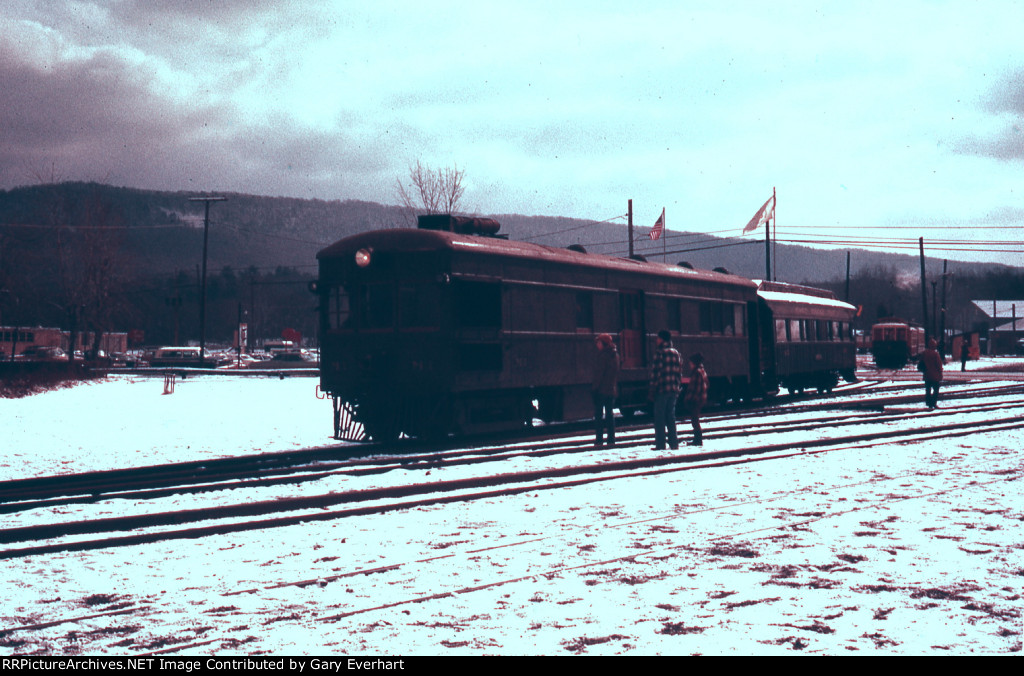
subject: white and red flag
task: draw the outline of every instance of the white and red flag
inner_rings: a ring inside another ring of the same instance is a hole
[[[662,212],[649,234],[650,240],[658,240],[661,236],[663,232],[665,223],[665,210],[664,207]]]
[[[757,230],[761,225],[766,223],[774,216],[775,202],[775,195],[773,194],[758,211],[743,229],[743,234]]]

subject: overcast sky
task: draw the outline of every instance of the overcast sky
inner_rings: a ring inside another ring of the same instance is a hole
[[[413,162],[466,170],[466,210],[487,214],[522,213],[605,220],[622,216],[633,198],[635,221],[649,227],[665,207],[668,229],[736,235],[776,188],[778,240],[896,239],[915,247],[922,236],[931,255],[956,259],[980,256],[951,250],[969,242],[1020,242],[1024,237],[1024,3],[892,0],[847,2],[519,1],[494,2],[255,0],[3,0],[0,12],[0,189],[37,183],[42,179],[87,180],[148,189],[223,192],[398,203],[393,186]],[[1024,266],[1023,246],[983,244],[985,258]]]

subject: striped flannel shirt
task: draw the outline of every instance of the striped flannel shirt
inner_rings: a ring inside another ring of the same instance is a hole
[[[650,376],[650,386],[653,394],[678,394],[682,386],[682,374],[683,370],[682,359],[678,351],[669,346],[663,346],[656,351],[653,358]]]

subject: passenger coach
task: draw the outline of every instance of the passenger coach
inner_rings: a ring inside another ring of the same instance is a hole
[[[829,392],[837,385],[840,378],[848,382],[856,381],[856,347],[852,324],[857,311],[854,306],[836,299],[830,291],[800,285],[761,281],[758,292],[761,305],[764,382],[772,381],[794,393],[802,393],[805,389],[813,388],[821,392]]]

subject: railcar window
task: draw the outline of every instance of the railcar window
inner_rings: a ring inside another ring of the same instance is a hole
[[[502,297],[500,285],[496,283],[461,281],[457,281],[453,288],[457,323],[463,327],[500,328],[502,324]]]
[[[433,328],[439,326],[440,289],[433,284],[415,285],[401,285],[398,290],[399,296],[399,328]]]
[[[666,320],[667,328],[676,332],[683,333],[683,328],[681,321],[680,300],[670,298],[666,300]]]
[[[745,320],[744,309],[741,305],[711,302],[701,302],[699,309],[700,333],[716,335],[739,336],[745,334]]]
[[[359,305],[360,319],[361,328],[368,329],[381,329],[393,327],[394,311],[393,286],[385,284],[369,284],[363,287]]]
[[[775,338],[777,343],[789,341],[788,334],[788,324],[786,320],[780,319],[775,319]]]
[[[577,292],[575,304],[576,306],[576,325],[577,329],[584,329],[591,330],[593,327],[593,294],[589,292]]]
[[[701,312],[700,311],[699,302],[687,300],[681,300],[679,304],[680,319],[681,331],[692,335],[699,332]]]
[[[699,325],[701,334],[711,334],[713,331],[713,320],[711,303],[701,302],[699,309]]]
[[[795,342],[802,340],[802,324],[800,320],[789,320],[790,330],[789,329],[790,341]]]
[[[331,287],[328,297],[327,312],[328,327],[331,329],[340,329],[351,328],[351,300],[350,295],[344,287]]]

